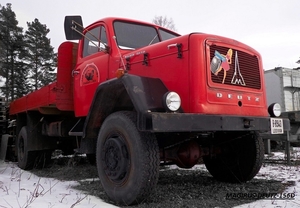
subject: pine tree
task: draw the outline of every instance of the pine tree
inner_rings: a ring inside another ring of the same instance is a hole
[[[50,31],[45,25],[41,24],[37,18],[32,22],[27,22],[28,29],[25,33],[26,51],[27,52],[23,59],[27,64],[28,69],[30,70],[30,74],[28,78],[29,78],[32,85],[33,90],[36,90],[43,86],[44,86],[54,81],[56,76],[55,72],[56,62],[56,54],[54,53],[54,49],[50,44],[50,40],[47,35]]]
[[[4,86],[1,87],[1,91],[5,96],[8,101],[15,99],[28,93],[29,88],[28,84],[25,79],[17,79],[23,77],[27,77],[27,71],[24,64],[21,60],[21,57],[24,52],[24,43],[23,28],[18,26],[18,22],[16,19],[16,14],[12,11],[11,4],[7,3],[6,7],[0,5],[0,43],[0,76],[4,78]]]

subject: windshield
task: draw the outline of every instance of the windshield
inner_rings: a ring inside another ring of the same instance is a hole
[[[116,36],[117,43],[120,48],[123,49],[130,49],[132,50],[146,46],[165,40],[179,36],[176,34],[174,34],[164,30],[159,29],[160,35],[160,37],[158,34],[156,28],[146,25],[137,24],[125,22],[116,21],[115,23],[114,21],[114,28]]]

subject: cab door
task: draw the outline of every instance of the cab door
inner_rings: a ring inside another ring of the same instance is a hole
[[[80,117],[87,115],[91,105],[92,100],[94,96],[97,86],[108,78],[109,54],[106,50],[108,45],[107,36],[105,26],[106,25],[101,24],[92,26],[85,31],[85,35],[79,46],[80,54],[78,58],[77,67],[73,70],[72,75],[74,78],[74,98],[75,116]]]

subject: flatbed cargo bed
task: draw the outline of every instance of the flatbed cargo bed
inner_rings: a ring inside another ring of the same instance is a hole
[[[57,109],[55,101],[56,101],[56,92],[55,90],[56,82],[55,82],[51,84],[43,87],[38,90],[31,93],[19,99],[18,99],[11,103],[10,108],[10,115],[15,115],[19,113],[21,113],[32,110],[37,110],[43,112],[48,108],[51,109]]]
[[[10,115],[15,115],[20,113],[24,113],[28,111],[38,111],[43,114],[58,114],[62,111],[74,111],[73,92],[73,80],[71,75],[75,65],[76,61],[77,48],[77,44],[72,42],[65,42],[60,45],[58,52],[58,58],[57,77],[57,81],[56,81],[14,101],[10,105]]]

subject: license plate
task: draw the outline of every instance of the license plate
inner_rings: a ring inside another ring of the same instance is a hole
[[[279,118],[270,118],[271,128],[271,134],[282,134],[284,133],[283,126],[283,120]]]

